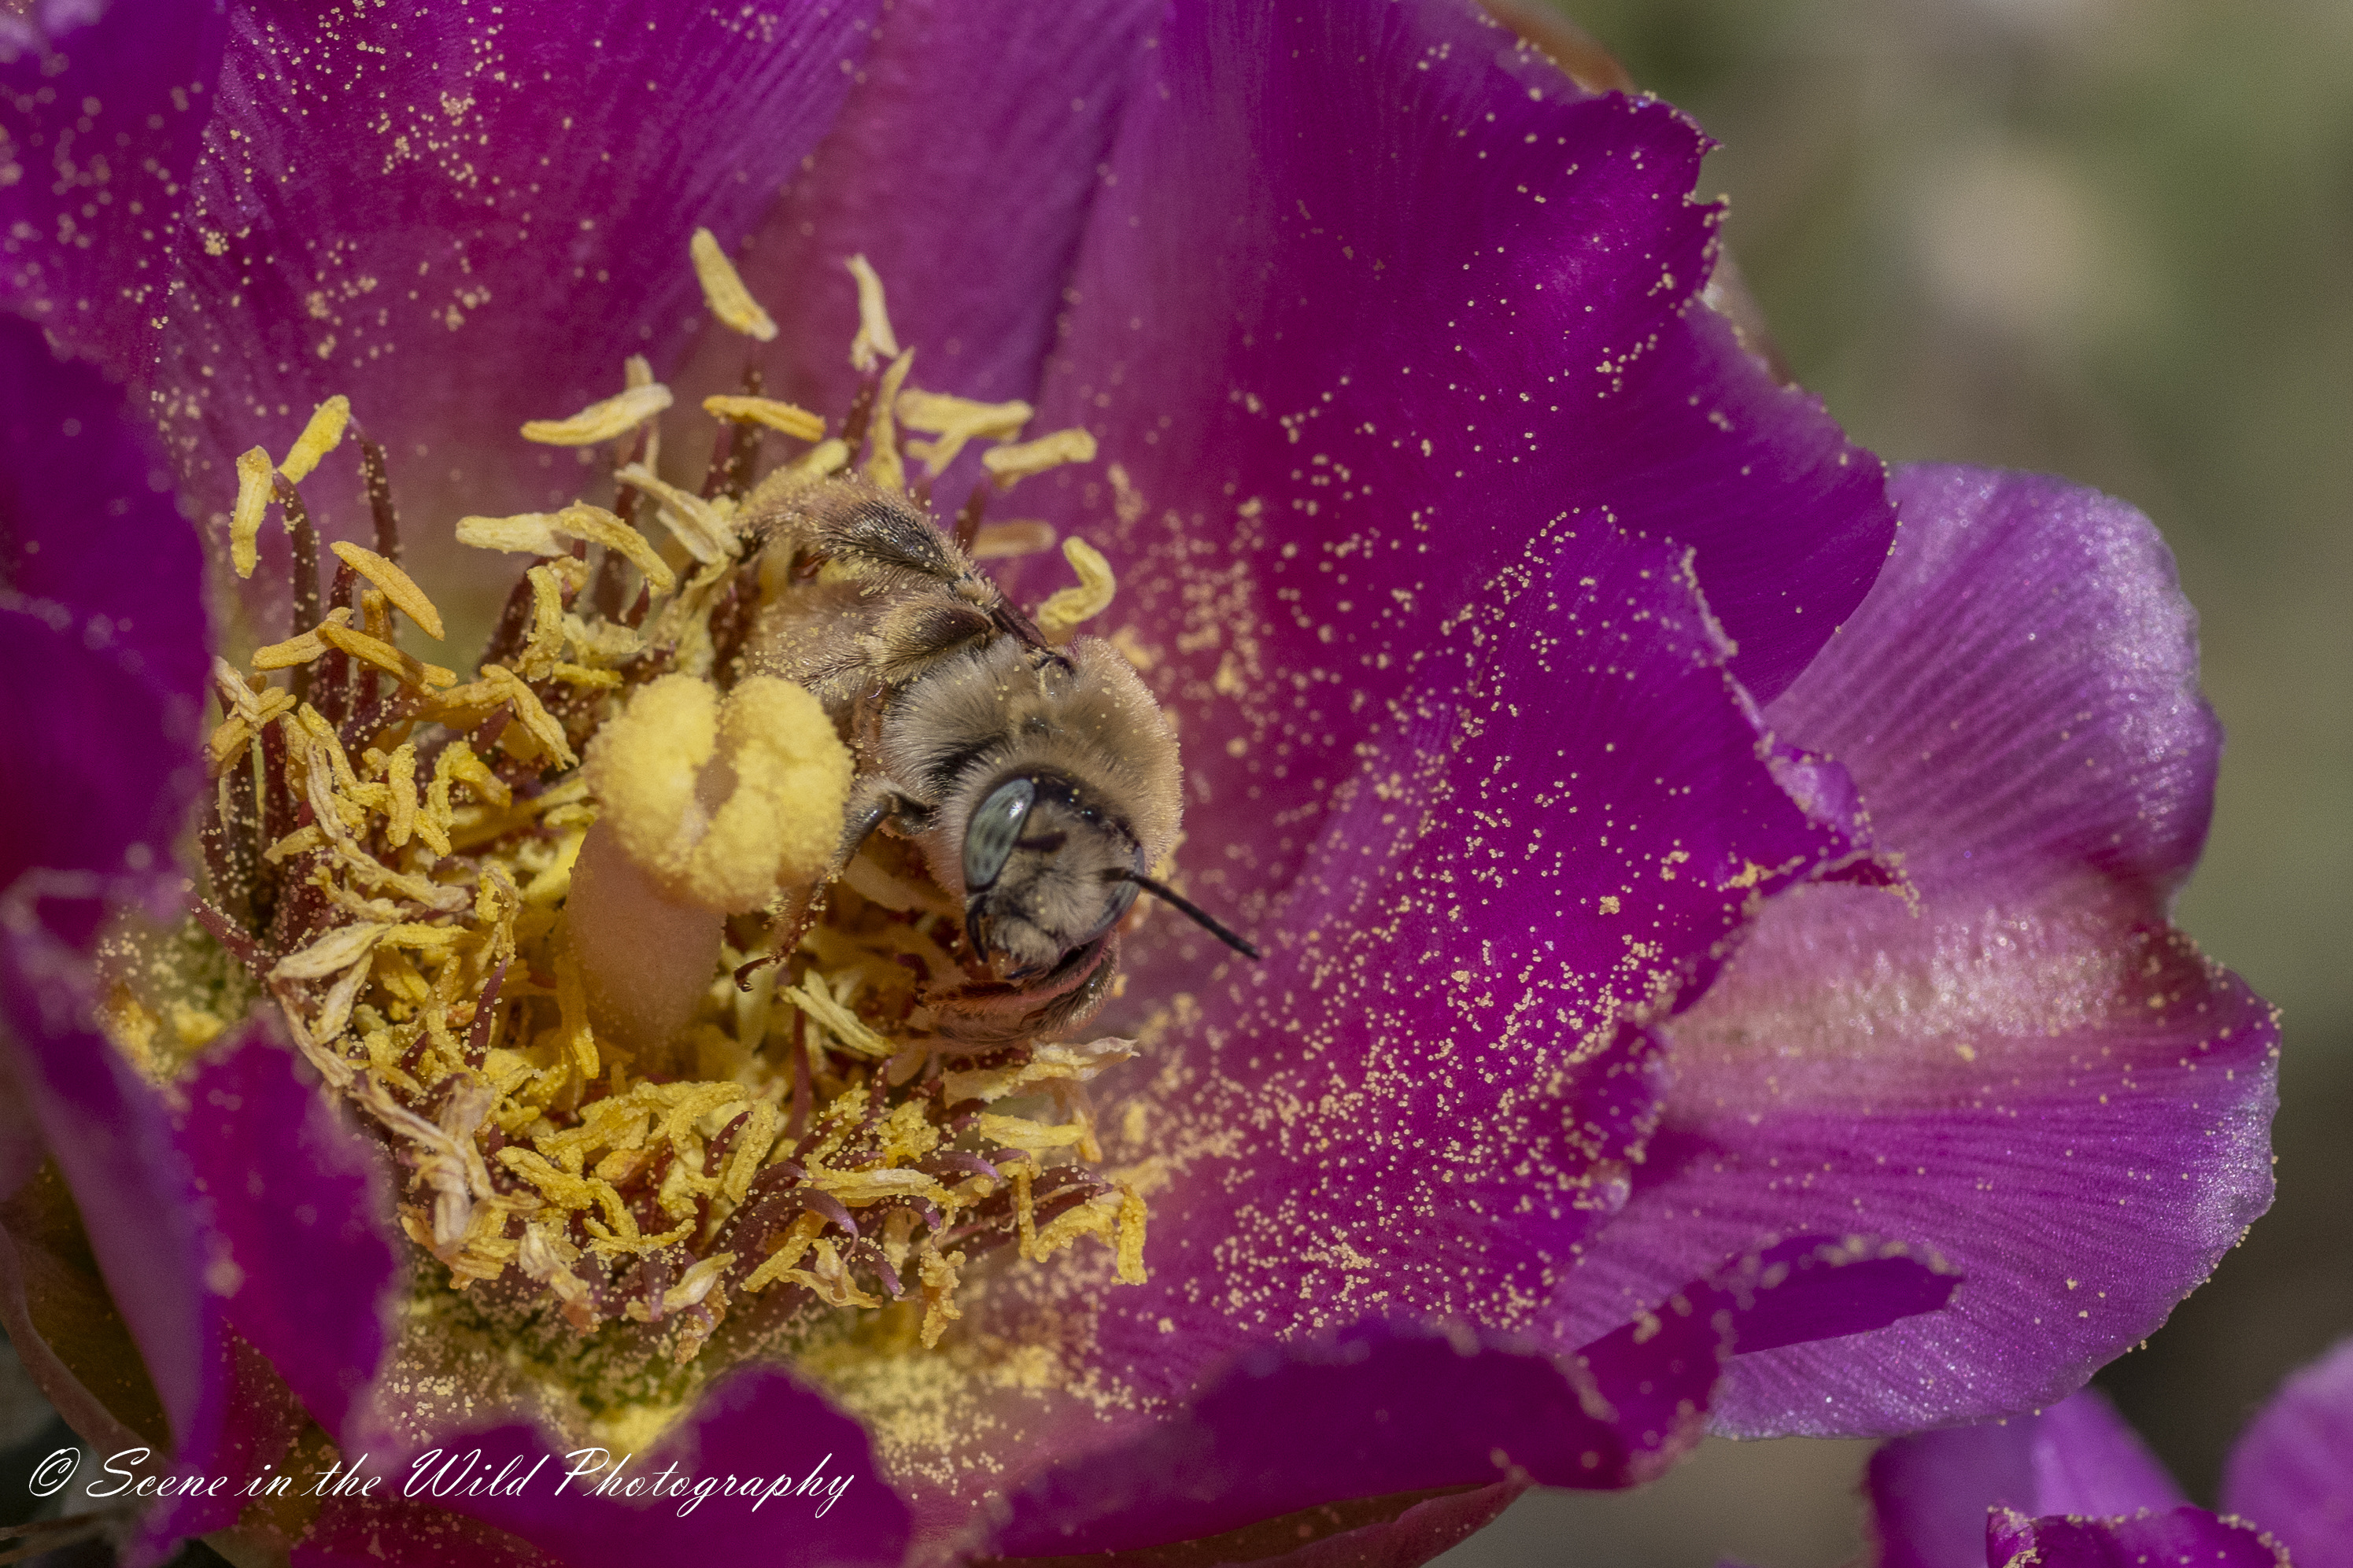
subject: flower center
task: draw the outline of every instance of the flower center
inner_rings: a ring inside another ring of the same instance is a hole
[[[764,396],[755,369],[740,394],[706,399],[723,433],[704,484],[692,493],[659,479],[657,417],[673,399],[634,358],[620,393],[571,417],[525,426],[534,442],[613,447],[614,503],[459,522],[462,543],[533,556],[470,680],[400,648],[397,619],[439,639],[442,616],[404,569],[381,450],[360,435],[376,548],[343,544],[325,606],[299,485],[354,424],[343,398],[323,405],[282,463],[258,447],[239,459],[231,560],[248,576],[271,505],[292,541],[296,636],[214,671],[225,717],[209,742],[216,796],[201,831],[208,889],[196,918],[242,973],[187,963],[177,999],[117,993],[113,1032],[161,1074],[177,1062],[154,1044],[167,1017],[184,1048],[201,1047],[251,994],[267,993],[328,1089],[361,1109],[406,1171],[398,1221],[421,1252],[413,1315],[480,1326],[602,1388],[592,1405],[671,1399],[716,1362],[839,1341],[841,1329],[931,1348],[955,1319],[958,1278],[989,1252],[1034,1264],[1091,1235],[1111,1247],[1120,1280],[1141,1281],[1145,1206],[1134,1186],[1100,1173],[1086,1081],[1133,1051],[1127,1040],[1057,1044],[1042,1034],[1083,1020],[1112,975],[1104,956],[1075,1004],[979,1007],[970,997],[1064,994],[997,973],[952,880],[908,826],[913,805],[877,793],[873,705],[908,684],[873,661],[902,626],[906,585],[808,520],[879,495],[918,518],[931,482],[972,442],[992,442],[954,548],[925,526],[943,567],[908,611],[932,637],[944,603],[975,623],[978,648],[1018,622],[1020,662],[1045,689],[1119,656],[1070,635],[1112,599],[1110,568],[1078,540],[1064,546],[1082,580],[1026,617],[997,604],[971,561],[1045,548],[1044,523],[981,524],[985,491],[1093,453],[1082,430],[1016,442],[1032,410],[914,389],[877,279],[860,258],[859,398],[838,422]],[[757,340],[776,331],[706,233],[692,254],[715,316]],[[1013,795],[1079,806],[1082,784]],[[995,867],[1044,838],[991,840]],[[897,834],[845,826],[870,805]],[[1113,940],[1107,922],[1062,967]],[[763,670],[832,671],[806,685]]]

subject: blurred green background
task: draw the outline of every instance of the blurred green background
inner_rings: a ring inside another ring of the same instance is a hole
[[[2158,1335],[2098,1378],[2199,1500],[2211,1501],[2229,1440],[2282,1377],[2353,1328],[2353,5],[2345,0],[1554,0],[1623,62],[1638,84],[1689,110],[1719,142],[1700,185],[1732,200],[1726,234],[1792,369],[1860,441],[1890,458],[1956,460],[2057,472],[2131,500],[2159,523],[2201,618],[2205,685],[2230,733],[2211,839],[2179,920],[2286,1015],[2275,1208]],[[1450,1567],[1711,1568],[1725,1555],[1763,1568],[1827,1568],[1862,1553],[1852,1489],[1866,1444],[1715,1444],[1662,1485],[1623,1497],[1535,1496],[1444,1560]]]

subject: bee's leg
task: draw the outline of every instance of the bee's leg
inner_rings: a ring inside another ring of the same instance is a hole
[[[888,823],[902,837],[916,837],[928,827],[933,810],[880,774],[871,774],[854,784],[845,820],[844,834],[826,882],[832,880],[880,827]]]
[[[749,991],[755,972],[793,953],[814,921],[825,889],[837,880],[871,836],[887,822],[902,835],[913,836],[927,827],[932,810],[879,774],[869,774],[853,785],[841,841],[827,871],[812,883],[786,893],[775,906],[771,921],[771,941],[765,954],[738,967],[733,975],[740,988]]]

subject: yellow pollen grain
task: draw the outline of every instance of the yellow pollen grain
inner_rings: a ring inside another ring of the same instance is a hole
[[[340,540],[330,546],[338,558],[385,594],[388,600],[436,641],[444,639],[445,626],[437,607],[401,567],[374,551]]]
[[[336,394],[319,405],[278,470],[290,481],[298,483],[313,472],[321,460],[339,445],[352,415],[348,396]]]
[[[230,529],[232,566],[239,578],[250,578],[258,563],[258,537],[268,504],[272,495],[272,477],[275,468],[266,449],[256,446],[237,458],[237,491],[231,516]]]
[[[752,296],[739,273],[709,228],[698,227],[691,237],[691,257],[709,310],[723,325],[762,342],[773,341],[778,333],[775,321]]]
[[[982,466],[1002,489],[1017,481],[1069,463],[1092,461],[1097,454],[1097,443],[1089,431],[1075,427],[1051,433],[1029,442],[993,447],[982,455]]]
[[[972,439],[1010,440],[1034,415],[1034,407],[1021,400],[989,404],[911,388],[898,395],[895,405],[899,420],[907,427],[940,437],[936,442],[909,442],[907,452],[923,462],[936,478]]]
[[[666,386],[657,383],[632,388],[593,405],[566,419],[529,421],[521,427],[523,437],[535,443],[571,447],[590,446],[618,438],[670,406],[674,399]]]
[[[1063,542],[1063,554],[1080,579],[1078,584],[1056,591],[1040,606],[1035,617],[1038,628],[1050,645],[1066,642],[1077,626],[1104,612],[1113,601],[1116,581],[1106,558],[1082,540],[1074,536]]]
[[[904,465],[901,456],[892,412],[912,364],[914,351],[908,350],[896,356],[882,375],[875,403],[871,432],[871,449],[864,472],[870,482],[888,492],[903,492],[907,487]]]
[[[896,358],[901,351],[889,318],[883,285],[880,278],[862,254],[850,257],[846,264],[855,279],[859,304],[860,325],[851,345],[850,363],[860,372],[869,372],[884,358]]]
[[[760,396],[727,395],[714,395],[702,400],[705,412],[718,418],[759,425],[796,438],[815,441],[823,437],[826,424],[822,416],[795,405]]]

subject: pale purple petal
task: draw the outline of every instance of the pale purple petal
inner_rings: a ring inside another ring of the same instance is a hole
[[[224,0],[50,0],[33,16],[0,16],[0,308],[33,321],[59,345],[103,365],[117,378],[137,379],[152,362],[171,245],[182,237],[175,216],[199,143],[227,33]]]
[[[174,509],[167,474],[149,436],[124,417],[122,394],[87,365],[55,358],[31,326],[0,316],[0,660],[18,675],[0,685],[0,723],[9,734],[40,740],[6,747],[0,768],[0,888],[32,865],[110,873],[163,868],[201,775],[194,769],[206,637],[198,542]]]
[[[2228,1510],[2258,1521],[2289,1548],[2299,1568],[2345,1568],[2353,1563],[2353,1342],[2347,1342],[2317,1363],[2294,1375],[2255,1418],[2233,1447],[2225,1468],[2221,1498]]]
[[[2207,809],[2216,731],[2196,694],[2194,643],[2161,543],[2130,509],[2053,481],[1915,468],[1895,488],[1907,524],[1874,595],[1767,717],[1787,738],[1842,763],[1862,790],[1878,847],[1899,855],[1920,912],[1894,893],[1839,885],[1799,888],[1774,900],[1707,998],[1668,1026],[1676,1086],[1628,1208],[1588,1252],[1562,1298],[1571,1322],[1597,1326],[1758,1234],[1845,1225],[1933,1247],[1968,1276],[1952,1309],[1837,1345],[1742,1357],[1716,1415],[1736,1434],[1894,1432],[2054,1402],[2161,1321],[2267,1203],[2274,1026],[2269,1009],[2165,924],[2166,900],[2194,854]]]
[[[1988,1510],[2008,1507],[2030,1517],[2049,1514],[2110,1516],[2178,1507],[2188,1500],[2101,1394],[2087,1390],[2040,1414],[1905,1437],[1885,1445],[1871,1458],[1864,1481],[1873,1539],[1881,1544],[1880,1568],[1977,1568],[1981,1561]]]
[[[436,524],[417,542],[440,543],[456,514],[506,512],[573,499],[584,480],[574,453],[528,446],[517,433],[525,419],[561,416],[620,390],[623,355],[673,359],[707,320],[686,248],[697,226],[733,243],[819,138],[847,93],[872,8],[865,0],[829,0],[782,9],[691,8],[649,0],[600,8],[592,26],[567,7],[512,5],[496,13],[378,6],[348,13],[265,0],[236,13],[205,152],[194,174],[190,226],[205,242],[183,248],[159,371],[162,406],[186,489],[207,510],[227,510],[234,454],[256,443],[282,453],[320,400],[341,392],[386,449],[402,508]],[[322,497],[357,496],[348,444],[311,487]],[[363,510],[332,501],[322,509],[330,531],[351,532]]]
[[[175,1118],[178,1141],[193,1172],[208,1254],[205,1279],[237,1332],[267,1354],[327,1432],[340,1434],[351,1399],[373,1377],[385,1348],[386,1294],[406,1281],[392,1244],[381,1151],[359,1136],[290,1053],[256,1028],[240,1045],[207,1058],[182,1089],[185,1108]]]
[[[2219,1517],[2201,1509],[2184,1507],[2111,1520],[2073,1519],[2056,1515],[2032,1519],[2013,1512],[1996,1516],[1986,1526],[1982,1558],[1989,1568],[2015,1568],[2022,1563],[2037,1568],[2288,1568],[2289,1554],[2269,1536],[2245,1521]]]

